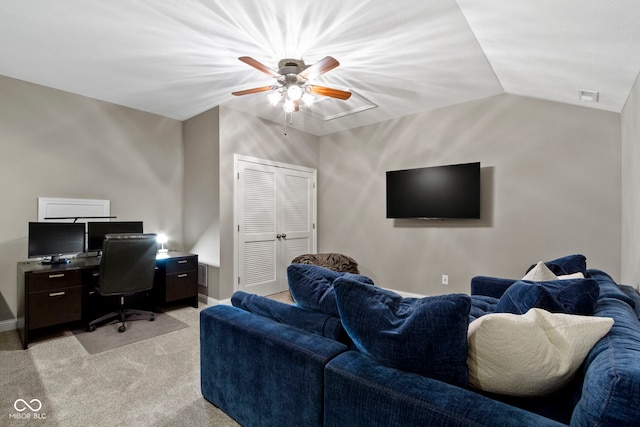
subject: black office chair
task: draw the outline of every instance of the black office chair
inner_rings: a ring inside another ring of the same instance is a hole
[[[97,290],[101,296],[120,295],[120,306],[119,311],[110,313],[90,322],[87,328],[88,331],[94,331],[97,324],[112,318],[118,318],[122,324],[117,331],[122,332],[126,330],[125,322],[127,315],[132,314],[148,315],[150,321],[154,321],[154,313],[149,311],[125,309],[125,297],[151,289],[153,285],[157,250],[156,234],[107,234],[103,242],[102,257],[99,269],[99,281]]]

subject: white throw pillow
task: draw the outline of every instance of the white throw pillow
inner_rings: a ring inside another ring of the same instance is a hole
[[[558,280],[558,277],[548,268],[544,262],[540,261],[521,279],[526,280],[538,282],[547,281]]]
[[[560,280],[579,279],[584,279],[585,277],[583,273],[581,272],[571,273],[573,274],[562,275],[558,276],[559,281]]]
[[[495,393],[518,396],[537,396],[547,394],[559,389],[568,382],[579,368],[591,349],[610,329],[614,322],[611,318],[572,315],[559,313],[550,313],[541,309],[533,308],[523,315],[518,315],[507,313],[494,313],[483,316],[470,323],[468,332],[469,344],[468,362],[469,372],[469,384],[476,388]]]
[[[571,279],[584,278],[584,274],[581,272],[570,274],[557,276],[548,268],[544,262],[540,261],[521,279],[526,280],[538,282],[558,280],[566,280]]]

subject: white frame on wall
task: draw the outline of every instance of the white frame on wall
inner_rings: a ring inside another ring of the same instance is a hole
[[[44,219],[47,218],[59,218],[63,217],[70,218],[97,217],[102,217],[101,221],[109,221],[110,213],[110,200],[61,198],[38,197],[38,222],[50,221],[73,222],[75,219]]]

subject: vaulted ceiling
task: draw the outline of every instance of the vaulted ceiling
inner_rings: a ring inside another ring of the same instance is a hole
[[[0,4],[0,74],[180,120],[184,120],[222,104],[281,124],[285,121],[284,111],[267,103],[265,92],[236,98],[230,92],[270,84],[273,79],[237,59],[247,55],[274,69],[282,58],[301,58],[310,65],[328,55],[337,59],[341,65],[318,78],[315,83],[354,92],[348,101],[322,97],[310,108],[303,107],[291,116],[292,126],[317,136],[504,93],[528,96],[620,113],[640,70],[640,2],[636,0],[330,0],[299,0],[286,2],[273,0],[46,0],[3,0]],[[598,91],[597,103],[579,99],[578,90]]]

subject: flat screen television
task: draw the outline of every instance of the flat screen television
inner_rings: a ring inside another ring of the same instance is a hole
[[[103,243],[104,237],[107,234],[132,233],[143,233],[143,221],[111,221],[109,222],[87,222],[87,234],[88,238],[87,247],[87,252],[101,251]]]
[[[469,163],[391,171],[386,171],[386,202],[387,218],[416,218],[439,219],[480,219],[480,162]]]
[[[48,257],[52,258],[41,261],[44,263],[64,263],[68,261],[59,257],[65,255],[83,253],[85,250],[85,223],[34,222],[29,222],[28,239],[28,258]]]

